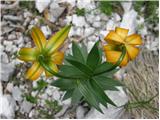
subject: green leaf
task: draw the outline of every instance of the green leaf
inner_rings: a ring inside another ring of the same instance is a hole
[[[113,77],[114,74],[118,71],[119,71],[119,68],[115,69],[114,69],[108,72],[101,74],[101,76],[112,77]]]
[[[37,98],[30,95],[26,95],[25,97],[27,101],[31,102],[32,103],[37,103]]]
[[[81,80],[80,82],[79,80],[78,87],[78,88],[80,92],[84,97],[87,102],[92,106],[98,110],[99,112],[103,113],[99,106],[99,104],[94,95],[90,88],[91,88],[90,83],[89,85],[88,80],[84,81],[85,80]]]
[[[72,49],[73,57],[78,61],[82,63],[85,63],[85,61],[80,49],[79,45],[77,43],[73,42],[72,43]]]
[[[80,49],[83,56],[85,60],[85,63],[87,61],[88,51],[87,50],[87,46],[83,43],[85,42],[82,42],[81,47],[81,49]]]
[[[76,81],[75,80],[63,79],[59,79],[54,81],[50,84],[52,85],[63,89],[72,89],[76,87]]]
[[[119,82],[119,81],[112,78],[110,78],[105,76],[99,75],[101,76],[95,76],[94,78],[97,83],[99,83],[100,86],[105,90],[119,90],[115,88],[117,87],[115,86],[123,86],[123,84]]]
[[[73,66],[67,65],[63,65],[61,66],[60,67],[59,74],[67,76],[77,77],[81,78],[85,78],[87,76],[77,68]]]
[[[103,63],[98,66],[97,67],[95,71],[94,70],[94,75],[95,75],[104,71],[106,71],[110,69],[110,68],[114,65],[108,62],[105,62]]]
[[[68,89],[63,97],[63,100],[65,100],[72,97],[72,96],[74,89],[70,89],[69,91]]]
[[[78,88],[76,88],[73,93],[72,96],[72,104],[77,104],[80,100],[82,98],[82,94],[80,92]]]
[[[98,65],[100,65],[102,61],[103,53],[103,51],[100,47],[99,49],[99,61]]]
[[[106,95],[101,87],[102,86],[98,86],[100,85],[96,83],[98,82],[93,79],[91,79],[90,82],[96,96],[97,96],[97,100],[100,101],[103,105],[107,107],[107,104],[105,103],[108,103],[112,105],[116,106],[114,102]]]
[[[86,65],[79,62],[75,60],[67,59],[66,59],[68,62],[77,68],[82,72],[89,76],[93,74],[92,70],[87,66]]]
[[[97,66],[100,60],[100,56],[98,47],[99,43],[99,40],[98,43],[97,41],[91,50],[87,58],[87,64],[92,70],[96,70],[95,69]]]
[[[43,80],[39,80],[37,83],[37,87],[34,87],[33,90],[34,91],[38,90],[39,91],[46,87],[47,87],[48,83]]]

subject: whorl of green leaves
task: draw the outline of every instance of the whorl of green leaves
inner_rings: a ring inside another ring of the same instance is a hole
[[[113,65],[107,62],[102,62],[102,51],[99,47],[99,42],[96,42],[95,44],[89,53],[87,52],[87,48],[83,43],[81,47],[76,43],[74,41],[72,44],[72,54],[68,54],[65,58],[65,60],[64,65],[60,66],[60,70],[58,74],[60,74],[66,76],[76,77],[77,75],[77,78],[73,79],[68,79],[61,77],[59,77],[59,79],[55,81],[53,81],[52,85],[53,85],[60,88],[60,90],[65,91],[65,94],[63,98],[64,100],[70,98],[72,99],[72,104],[78,104],[81,100],[85,100],[88,104],[92,106],[102,113],[103,113],[101,109],[100,108],[100,104],[104,105],[106,108],[108,104],[110,104],[116,106],[114,102],[110,99],[104,91],[105,90],[119,90],[115,87],[118,86],[122,86],[122,84],[118,81],[112,78],[113,74],[117,70],[116,67],[113,70]]]

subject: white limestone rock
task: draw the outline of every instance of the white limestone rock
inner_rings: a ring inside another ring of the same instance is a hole
[[[123,8],[124,12],[127,12],[131,10],[132,6],[132,1],[126,1],[128,2],[125,1],[123,2],[121,2],[121,4]]]
[[[31,109],[33,106],[33,104],[25,100],[24,100],[21,105],[20,108],[21,113],[29,113]]]
[[[84,118],[85,110],[82,106],[78,106],[76,110],[76,118],[79,119],[83,119]]]
[[[46,38],[50,35],[51,35],[51,31],[49,27],[47,26],[41,26],[41,29],[44,34]]]
[[[17,101],[21,101],[22,99],[22,92],[20,88],[16,86],[15,86],[12,91],[12,95],[15,100]]]
[[[52,0],[44,0],[46,1],[42,0],[36,0],[36,2],[35,0],[36,8],[41,14],[43,12],[45,8],[47,8],[51,1]]]
[[[102,27],[101,26],[101,22],[97,22],[97,21],[93,23],[93,27],[98,28]]]
[[[14,87],[13,83],[8,83],[6,89],[7,91],[12,92],[12,91]]]
[[[77,26],[78,27],[83,27],[87,24],[84,17],[82,16],[77,16],[75,13],[72,18],[72,21],[73,25]]]
[[[15,116],[15,108],[16,104],[13,98],[9,95],[4,95],[0,94],[0,107],[1,107],[0,111],[0,115],[2,118],[13,119]]]
[[[124,28],[129,29],[129,33],[127,34],[131,34],[135,33],[137,25],[137,21],[136,23],[137,19],[137,12],[136,11],[132,9],[131,11],[125,13],[123,16],[122,23],[121,21],[120,27]]]
[[[84,32],[84,36],[87,37],[93,34],[95,30],[95,28],[91,27],[89,27],[85,29]]]
[[[10,76],[10,74],[11,76],[14,70],[15,66],[13,62],[9,62],[11,63],[1,63],[1,69],[0,74],[2,82],[3,81],[8,81]]]

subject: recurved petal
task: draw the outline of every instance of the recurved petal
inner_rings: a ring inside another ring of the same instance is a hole
[[[34,80],[38,79],[41,74],[42,74],[43,70],[43,69],[38,62],[34,62],[34,63],[29,70],[28,70],[26,74],[26,78],[30,80]]]
[[[124,28],[116,27],[115,32],[120,36],[121,36],[122,39],[125,39],[127,37],[128,33],[129,30]]]
[[[117,51],[105,51],[106,58],[108,62],[110,62],[114,64],[117,62],[120,57],[122,53],[123,52]],[[126,54],[120,65],[120,66],[124,66],[127,65],[127,64],[129,60],[128,59],[128,55]]]
[[[67,37],[71,27],[69,24],[68,26],[66,26],[52,36],[51,37],[48,41],[45,48],[47,49],[45,50],[49,53],[47,54],[51,54],[61,47]]]
[[[58,65],[62,64],[64,57],[64,53],[59,51],[56,52],[51,55],[51,60],[52,60],[54,64],[58,64]]]
[[[128,36],[125,41],[129,44],[132,45],[141,45],[142,44],[142,40],[140,35],[135,34],[131,34],[133,35]]]
[[[46,44],[46,39],[42,31],[37,27],[32,27],[31,31],[31,35],[34,42],[37,47],[41,50],[43,49]]]
[[[38,53],[38,50],[35,48],[21,48],[18,52],[17,56],[18,54],[18,59],[25,61],[35,61]]]
[[[119,44],[124,43],[124,39],[122,39],[120,35],[119,35],[115,32],[114,31],[110,31],[104,39],[109,43],[114,44]]]
[[[48,65],[53,71],[58,72],[58,69],[56,64],[55,64],[51,61],[49,61]],[[46,77],[50,77],[54,75],[49,72],[45,70],[45,73]]]
[[[131,45],[125,45],[126,47],[126,49],[130,59],[132,60],[136,58],[135,57],[138,55],[139,51],[139,48],[135,47]]]

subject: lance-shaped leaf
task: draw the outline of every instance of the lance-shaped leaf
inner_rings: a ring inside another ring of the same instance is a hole
[[[83,41],[82,44],[81,49],[80,49],[86,63],[87,60],[88,52],[87,50],[87,47],[84,43]]]
[[[79,62],[78,61],[66,58],[67,61],[71,64],[77,68],[82,72],[89,76],[93,74],[92,70],[87,66],[86,65]]]
[[[42,31],[37,27],[33,27],[31,30],[31,34],[32,38],[34,41],[34,42],[39,49],[42,50],[46,44],[46,39]]]
[[[46,52],[49,54],[51,54],[58,49],[59,49],[64,42],[67,37],[71,27],[71,25],[67,26],[66,26],[52,36],[48,41],[45,47],[46,48]]]
[[[92,106],[98,110],[99,112],[103,113],[99,106],[99,104],[92,91],[91,92],[91,87],[89,83],[88,84],[88,80],[84,81],[86,80],[80,80],[78,84],[78,88],[81,93],[84,97],[87,102]]]
[[[87,64],[92,70],[96,70],[95,69],[97,66],[100,60],[100,56],[98,47],[99,43],[99,40],[98,43],[97,41],[91,50],[87,58]]]
[[[94,94],[97,96],[97,100],[101,102],[99,103],[101,103],[105,106],[107,107],[107,104],[105,103],[108,103],[112,105],[116,106],[114,102],[113,104],[113,101],[105,94],[103,90],[100,86],[100,85],[96,83],[98,82],[93,79],[91,79],[90,82],[92,87],[94,91]]]
[[[119,81],[112,78],[110,78],[106,76],[98,75],[100,76],[95,76],[94,79],[104,90],[119,90],[115,88],[117,87],[115,86],[123,86],[123,84],[119,82]]]
[[[21,48],[18,53],[19,54],[17,54],[19,59],[25,61],[35,61],[37,57],[38,51],[36,48]]]
[[[80,92],[78,88],[75,88],[72,95],[72,102],[71,100],[72,104],[77,104],[80,100],[82,98],[82,94]]]
[[[68,90],[67,90],[63,97],[63,100],[65,100],[71,97],[72,97],[72,96],[74,89],[70,89]]]
[[[80,49],[79,45],[77,43],[73,42],[72,43],[72,49],[73,57],[77,60],[82,63],[85,63],[85,61]]]
[[[50,84],[52,85],[63,89],[72,89],[76,87],[76,81],[67,79],[59,79],[54,81]]]

